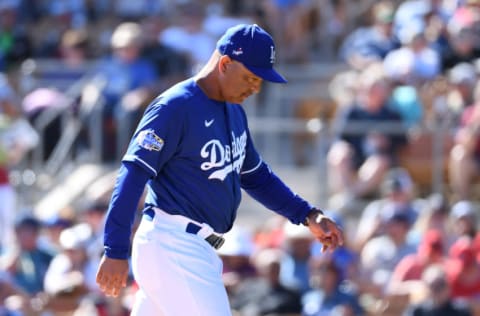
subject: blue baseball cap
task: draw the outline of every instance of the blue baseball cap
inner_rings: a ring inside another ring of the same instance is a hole
[[[221,38],[217,41],[217,50],[223,55],[227,55],[232,59],[242,63],[246,68],[259,77],[267,81],[279,83],[286,83],[287,81],[283,76],[273,69],[273,65],[275,61],[275,45],[271,36],[264,30],[256,24],[239,24],[228,29]]]

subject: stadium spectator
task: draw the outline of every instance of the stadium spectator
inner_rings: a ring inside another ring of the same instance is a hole
[[[451,188],[457,200],[472,198],[472,184],[477,181],[480,174],[480,81],[477,81],[474,94],[474,103],[468,106],[462,111],[460,123],[454,139],[454,147],[451,149],[449,159],[449,175]]]
[[[358,252],[355,248],[355,237],[353,234],[349,238],[345,240],[343,245],[337,248],[332,252],[325,253],[321,251],[322,244],[318,242],[314,242],[312,249],[312,259],[327,257],[334,261],[335,264],[339,270],[341,279],[354,283],[357,278],[359,262],[359,256]],[[339,227],[345,230],[345,224],[347,221],[338,213],[330,211],[324,212],[333,218]]]
[[[206,15],[203,26],[206,32],[216,37],[221,36],[224,31],[230,27],[240,24],[251,24],[257,22],[257,24],[262,25],[262,17],[258,17],[254,10],[258,10],[262,3],[251,3],[232,1],[226,1],[221,3],[219,2],[208,4],[206,8]]]
[[[192,3],[179,4],[175,14],[171,19],[172,23],[168,26],[160,33],[159,38],[160,43],[168,47],[181,54],[187,54],[191,68],[189,70],[189,75],[196,72],[198,67],[208,61],[211,52],[215,46],[215,39],[214,35],[207,32],[204,27],[205,9],[202,5],[191,2]]]
[[[446,96],[446,103],[448,114],[454,125],[461,124],[461,116],[466,107],[472,105],[475,101],[475,88],[477,80],[476,68],[470,63],[463,62],[456,65],[448,71],[448,77],[449,89]]]
[[[463,236],[474,238],[477,232],[477,208],[473,201],[467,200],[462,200],[457,202],[453,205],[451,209],[452,231],[453,236],[457,239]]]
[[[142,52],[142,57],[150,61],[155,64],[159,79],[157,91],[162,91],[167,87],[176,82],[183,80],[188,77],[191,67],[189,56],[187,54],[176,51],[173,49],[160,42],[159,37],[161,33],[168,25],[164,16],[152,16],[142,20],[141,24],[144,36],[144,42]]]
[[[124,0],[118,0],[113,2],[112,7],[113,5],[113,11],[121,20],[126,21],[139,21],[143,18],[156,15],[170,13],[172,4],[167,1],[138,0],[134,1]]]
[[[228,293],[232,295],[235,295],[236,290],[249,279],[256,276],[257,272],[252,260],[255,249],[252,236],[245,228],[239,227],[235,227],[225,235],[225,243],[218,251],[218,253],[223,262],[223,269],[222,278]]]
[[[64,77],[67,80],[73,79],[74,80],[78,80],[82,78],[82,76],[86,74],[87,70],[86,64],[92,56],[91,51],[90,39],[88,33],[82,29],[68,29],[62,36],[59,46],[59,59],[64,63],[67,68],[73,72],[73,70],[77,70],[77,71]]]
[[[312,248],[314,241],[307,227],[286,222],[284,226],[284,231],[282,248],[285,252],[282,258],[280,266],[280,280],[282,284],[303,294],[307,291],[311,289],[309,281],[310,275],[309,266],[309,261],[312,256]]]
[[[387,292],[391,294],[402,295],[413,295],[422,287],[417,283],[422,282],[422,275],[429,266],[437,264],[445,264],[446,260],[445,241],[440,231],[432,229],[425,233],[415,253],[408,255],[401,259],[395,267],[388,285]]]
[[[86,27],[87,23],[87,15],[85,9],[85,1],[69,0],[63,1],[54,1],[44,2],[39,6],[42,13],[42,20],[34,26],[31,30],[33,37],[35,49],[34,53],[36,57],[47,58],[59,58],[59,52],[58,48],[66,31],[73,29],[81,29]]]
[[[78,29],[84,27],[88,21],[87,18],[86,6],[87,0],[65,0],[63,1],[49,1],[44,3],[44,10],[46,10],[46,14],[56,16],[60,19],[64,21],[69,21],[71,28]]]
[[[431,29],[428,27],[436,23],[438,28],[442,29],[453,13],[454,7],[452,9],[452,5],[446,6],[442,0],[407,0],[405,1],[401,1],[395,13],[394,24],[395,34],[398,36],[405,28],[409,28],[412,24],[425,26],[425,33],[430,33]]]
[[[282,315],[297,314],[301,312],[300,297],[299,292],[290,288],[281,282],[280,277],[280,267],[283,255],[282,250],[270,248],[261,250],[253,256],[253,261],[259,277],[254,278],[250,278],[241,284],[233,296],[231,296],[231,306],[234,312],[238,312],[242,315]]]
[[[74,225],[74,220],[71,218],[63,215],[61,211],[44,221],[44,229],[42,234],[39,239],[39,245],[43,248],[47,249],[50,254],[54,255],[58,254],[61,251],[60,236],[63,231],[64,230]]]
[[[462,236],[457,239],[448,251],[448,261],[446,265],[446,272],[451,288],[451,293],[452,297],[465,299],[469,301],[478,303],[478,293],[480,293],[480,264],[476,259],[476,250],[472,238],[467,236]]]
[[[336,138],[329,151],[327,158],[329,170],[328,177],[329,186],[334,199],[335,204],[328,207],[334,209],[340,209],[352,201],[363,197],[375,195],[386,172],[396,164],[397,150],[407,142],[406,132],[400,115],[386,105],[391,93],[391,87],[382,70],[382,66],[377,64],[365,69],[358,79],[359,86],[354,103],[337,113],[335,130]]]
[[[402,45],[401,47],[390,52],[384,57],[384,66],[388,77],[393,81],[397,81],[416,86],[420,86],[428,80],[431,80],[440,74],[440,57],[438,52],[428,46],[428,43],[424,33],[424,27],[420,25],[411,25],[402,29],[399,39]]]
[[[378,236],[373,238],[366,243],[360,253],[360,270],[364,279],[370,280],[373,286],[377,286],[381,294],[385,293],[393,271],[398,262],[406,256],[415,252],[416,250],[415,246],[408,243],[407,236],[412,223],[411,219],[406,212],[395,208],[391,208],[383,213],[383,233]]]
[[[271,31],[274,37],[278,39],[278,49],[282,52],[280,62],[295,64],[304,63],[310,61],[311,44],[313,31],[312,24],[314,24],[311,18],[314,13],[314,5],[311,1],[295,0],[269,0],[263,2],[263,9],[265,14],[267,26]]]
[[[42,226],[42,224],[34,217],[28,215],[19,219],[15,225],[16,241],[14,248],[5,259],[5,266],[2,268],[9,273],[13,279],[16,286],[30,295],[34,295],[43,291],[44,287],[43,282],[44,278],[53,256],[45,250],[39,247],[38,242]]]
[[[87,251],[88,256],[93,260],[94,259],[100,260],[102,254],[104,250],[103,245],[103,235],[105,220],[105,215],[108,208],[108,204],[100,201],[87,202],[87,203],[81,210],[79,216],[79,222],[85,223],[89,225],[91,231],[91,235],[89,239],[85,242],[85,246]]]
[[[332,79],[329,83],[329,94],[332,98],[336,105],[338,109],[341,109],[350,106],[355,101],[355,97],[358,84],[357,80],[358,80],[360,74],[357,70],[349,69],[348,70],[336,73]]]
[[[35,27],[38,22],[42,18],[44,13],[43,7],[40,1],[32,0],[11,0],[7,1],[2,2],[10,2],[16,5],[17,16],[18,22],[26,26],[30,29],[31,27]]]
[[[112,55],[98,65],[96,73],[104,78],[106,85],[102,91],[106,103],[104,107],[104,144],[105,151],[103,155],[104,159],[111,160],[124,151],[128,144],[128,140],[148,101],[153,94],[159,91],[152,91],[156,86],[158,78],[153,63],[141,57],[141,53],[143,42],[142,30],[139,24],[131,22],[126,22],[117,26],[111,37]]]
[[[416,304],[411,304],[404,313],[404,316],[424,316],[428,315],[447,316],[473,316],[473,315],[469,308],[465,303],[456,301],[452,296],[451,292],[451,288],[444,270],[441,265],[433,265],[424,272],[422,276],[422,280],[426,287],[424,296],[425,295],[426,299],[420,303]]]
[[[255,245],[257,249],[274,248],[280,248],[283,242],[284,230],[285,221],[283,217],[276,214],[272,214],[260,225],[255,229],[253,238]]]
[[[450,212],[450,204],[446,195],[441,193],[432,193],[423,200],[423,202],[419,203],[419,214],[407,238],[415,244],[419,244],[429,230],[439,231],[443,237],[444,245],[450,245],[453,237],[450,228],[449,214]]]
[[[368,203],[359,216],[353,240],[354,248],[360,251],[366,242],[377,235],[382,233],[382,229],[384,212],[390,211],[391,207],[395,207],[406,212],[413,222],[417,217],[419,212],[419,202],[415,199],[414,182],[407,170],[400,168],[396,168],[389,171],[385,176],[380,186],[381,196],[379,199],[375,199]]]
[[[365,27],[361,27],[355,30],[349,35],[345,39],[339,51],[341,59],[347,62],[353,69],[360,70],[364,69],[369,65],[373,63],[382,61],[389,52],[395,49],[399,46],[398,40],[393,36],[392,29],[392,25],[394,13],[394,4],[390,1],[380,1],[373,7],[373,20],[370,26]]]
[[[477,40],[476,32],[473,21],[469,22],[463,21],[465,18],[470,19],[470,17],[477,19],[479,17],[475,17],[478,13],[471,12],[468,8],[460,7],[452,18],[448,21],[447,28],[447,41],[448,45],[441,53],[442,68],[444,72],[449,70],[459,63],[464,62],[470,63],[480,56],[480,50],[477,46],[476,40]]]
[[[95,265],[99,263],[93,259],[89,258],[87,251],[87,244],[92,232],[88,224],[82,223],[63,230],[60,236],[60,243],[63,250],[55,256],[49,266],[45,276],[44,283],[45,291],[49,294],[54,296],[60,293],[71,292],[77,292],[80,297],[90,292],[100,292],[95,282]]]
[[[407,128],[412,129],[418,128],[424,124],[426,120],[425,105],[417,89],[413,85],[399,82],[393,87],[389,105],[392,109],[400,114]]]
[[[89,249],[93,236],[93,231],[89,224],[80,222],[80,223],[65,229],[61,232],[59,240],[61,248],[60,252],[55,255],[48,269],[44,279],[45,291],[48,299],[45,308],[54,313],[58,312],[69,313],[73,315],[82,315],[81,312],[96,315],[126,315],[125,309],[119,301],[119,299],[108,299],[102,295],[95,282],[95,268],[100,259],[98,256],[89,256]]]
[[[321,315],[350,316],[360,316],[365,314],[363,309],[360,304],[359,299],[359,294],[351,287],[344,284],[344,280],[340,269],[332,258],[325,257],[323,258],[313,258],[310,262],[312,290],[306,293],[302,297],[302,315],[309,316]]]
[[[31,313],[34,311],[29,307],[30,297],[27,293],[23,291],[13,284],[11,277],[6,273],[0,270],[0,315],[5,316],[16,315],[26,313]]]
[[[12,71],[25,59],[32,53],[32,44],[24,25],[20,24],[17,18],[18,16],[18,1],[5,0],[0,2],[0,73],[5,71],[9,72]]]

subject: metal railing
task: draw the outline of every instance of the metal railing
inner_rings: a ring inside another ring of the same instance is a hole
[[[90,146],[88,153],[89,157],[83,158],[91,162],[100,163],[101,159],[100,155],[102,146],[102,110],[104,102],[100,92],[105,85],[105,80],[99,76],[88,76],[80,81],[78,86],[81,86],[80,95],[83,95],[80,102],[77,114],[65,113],[66,119],[65,127],[57,144],[54,150],[48,158],[43,169],[46,174],[51,175],[55,175],[67,161],[72,161],[72,156],[73,148],[82,129],[87,126]]]
[[[104,104],[100,92],[105,84],[104,80],[95,74],[95,62],[86,63],[74,69],[77,73],[72,78],[71,73],[72,69],[65,66],[62,61],[47,59],[45,60],[28,60],[24,62],[20,70],[20,95],[25,96],[37,89],[43,88],[56,90],[62,95],[57,104],[51,104],[42,110],[34,120],[33,125],[39,136],[39,142],[27,158],[27,162],[22,163],[22,167],[32,174],[35,180],[28,183],[16,181],[21,190],[32,192],[32,186],[41,191],[47,190],[57,183],[62,170],[75,164],[75,146],[81,131],[87,128],[90,146],[82,158],[92,162],[101,162],[98,154],[101,150],[102,145],[99,137],[102,133],[101,109]],[[47,139],[47,130],[55,122],[60,122],[61,132],[58,139]],[[45,151],[46,141],[55,141],[54,149],[47,155]],[[20,173],[16,169],[15,174]]]

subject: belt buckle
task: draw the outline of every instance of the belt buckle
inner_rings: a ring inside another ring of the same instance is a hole
[[[214,235],[215,234],[212,234],[206,238],[206,241],[210,243],[212,247],[213,247],[218,250],[223,244],[224,244],[225,240],[223,237]]]

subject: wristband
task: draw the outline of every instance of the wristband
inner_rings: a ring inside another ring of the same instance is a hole
[[[310,221],[310,217],[314,212],[318,214],[322,215],[324,214],[322,210],[316,208],[312,208],[310,212],[307,215],[302,223],[305,226],[309,226]]]

